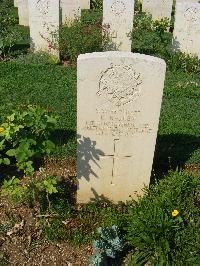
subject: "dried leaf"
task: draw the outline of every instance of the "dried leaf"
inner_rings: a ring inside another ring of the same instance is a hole
[[[17,233],[21,230],[23,229],[25,223],[23,219],[21,222],[22,223],[16,224],[15,224],[13,228],[11,230],[7,232],[7,236],[11,236],[12,234],[16,234]]]

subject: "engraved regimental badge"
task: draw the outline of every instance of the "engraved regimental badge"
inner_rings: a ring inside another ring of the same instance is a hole
[[[139,95],[142,82],[141,78],[141,74],[136,72],[133,68],[132,66],[126,65],[112,65],[112,66],[102,73],[102,75],[99,82],[99,89],[97,93],[98,96],[102,97],[113,104],[118,107],[125,105],[134,101]]]
[[[125,6],[124,2],[119,0],[118,0],[114,1],[114,2],[111,7],[112,12],[117,15],[121,15],[125,10],[126,7]]]

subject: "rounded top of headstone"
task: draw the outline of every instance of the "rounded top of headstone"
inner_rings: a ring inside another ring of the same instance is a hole
[[[108,52],[98,52],[82,54],[78,56],[78,61],[83,60],[91,59],[106,58],[129,58],[137,60],[137,59],[154,63],[158,63],[162,65],[164,66],[162,67],[166,67],[166,64],[164,60],[163,59],[148,55],[136,53],[128,52],[110,51],[106,51]]]

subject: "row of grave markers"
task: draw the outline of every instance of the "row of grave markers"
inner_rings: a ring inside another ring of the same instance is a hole
[[[147,13],[151,14],[153,19],[156,20],[160,20],[166,18],[171,19],[172,12],[173,0],[142,0],[142,10]],[[74,20],[74,18],[79,18],[80,16],[80,11],[78,10],[85,9],[90,9],[90,0],[60,0],[60,5],[62,12],[62,21],[65,25],[66,21],[66,17],[69,22],[71,19]],[[28,26],[29,24],[28,13],[28,0],[14,0],[14,3],[17,8],[18,6],[19,12],[19,20],[20,18],[19,24],[21,25]],[[177,0],[176,2],[182,3],[186,2],[191,3],[200,3],[200,1],[198,0]],[[121,6],[123,9],[123,1],[120,1],[116,0],[116,4]]]
[[[149,185],[156,142],[162,98],[165,78],[166,66],[164,60],[150,56],[131,53],[131,43],[129,34],[132,30],[134,13],[134,0],[104,0],[103,13],[103,27],[107,28],[112,41],[110,49],[123,50],[81,55],[78,57],[77,70],[77,134],[78,138],[77,161],[78,191],[77,198],[79,203],[84,203],[94,199],[108,198],[114,202],[126,201],[141,194],[144,185]],[[45,49],[58,57],[58,51],[53,45],[51,32],[59,27],[59,0],[29,0],[29,20],[31,40],[35,50]],[[192,52],[198,52],[198,46],[195,39],[199,37],[200,4],[177,3],[176,20],[173,45],[191,52],[191,46],[196,48]]]
[[[81,9],[90,9],[90,0],[59,0],[59,7],[62,19],[61,18],[62,24],[70,24],[77,20],[81,17]],[[31,8],[30,6],[32,1],[30,0],[14,0],[14,6],[18,8],[19,24],[25,26],[29,26],[29,12],[31,12]],[[40,0],[37,2],[47,2],[46,1]]]
[[[17,0],[16,4],[19,12],[20,24],[30,24],[31,47],[36,51],[40,50],[48,52],[53,55],[59,57],[59,51],[58,47],[55,47],[55,43],[58,43],[58,37],[51,33],[58,31],[60,22],[60,5],[62,8],[62,13],[63,23],[71,24],[75,19],[79,19],[81,15],[81,6],[88,9],[90,5],[90,1],[76,0]],[[133,28],[134,10],[134,0],[103,0],[103,26],[110,40],[106,45],[105,50],[131,51],[131,39],[130,34]],[[200,48],[199,44],[200,40],[200,3],[193,3],[195,0],[177,0],[176,7],[175,24],[173,36],[173,49],[178,52],[179,50],[188,54],[197,55],[200,59]],[[145,6],[145,11],[151,12],[155,11],[153,17],[158,17],[158,13],[163,17],[167,17],[171,14],[172,0],[157,0],[152,1],[148,0],[143,0],[143,6]],[[23,16],[22,13],[28,14],[28,16]]]

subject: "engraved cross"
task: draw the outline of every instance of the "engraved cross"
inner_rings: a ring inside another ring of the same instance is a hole
[[[114,139],[113,152],[113,154],[109,155],[105,155],[101,157],[107,157],[112,158],[112,179],[111,184],[113,184],[113,181],[117,173],[116,172],[116,159],[125,158],[130,158],[134,155],[130,154],[132,155],[124,155],[122,156],[116,155],[117,147],[117,142],[118,144],[120,140],[118,139]]]

